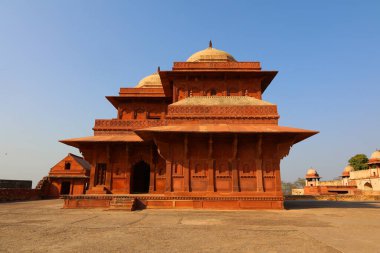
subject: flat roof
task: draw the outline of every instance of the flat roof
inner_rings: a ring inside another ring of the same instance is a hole
[[[87,143],[105,143],[109,142],[113,143],[128,142],[142,142],[143,140],[137,135],[133,132],[131,132],[131,133],[123,135],[109,135],[93,136],[89,136],[85,137],[60,140],[60,142],[78,148],[80,144]]]

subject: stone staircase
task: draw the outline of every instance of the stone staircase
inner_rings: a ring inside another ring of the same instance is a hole
[[[115,210],[130,211],[134,211],[136,206],[136,199],[134,198],[127,198],[113,197],[111,201],[110,202],[110,208],[109,206],[108,210]]]

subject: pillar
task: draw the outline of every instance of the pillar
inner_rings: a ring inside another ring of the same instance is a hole
[[[172,165],[171,161],[166,160],[166,176],[165,191],[167,192],[171,192],[172,190]]]
[[[233,151],[232,160],[230,160],[230,165],[232,169],[232,191],[234,192],[238,192],[240,191],[239,182],[238,164],[237,159],[238,141],[238,139],[237,134],[234,135],[233,146]]]
[[[185,134],[184,139],[184,159],[183,164],[184,182],[184,190],[185,192],[189,192],[190,190],[190,163],[188,157],[188,136],[189,135]]]
[[[208,147],[208,187],[207,191],[214,192],[215,190],[215,162],[213,158],[212,159],[213,151],[213,141],[211,133],[209,136]]]
[[[189,192],[190,190],[190,161],[186,159],[187,160],[184,160],[183,168],[184,172],[183,170],[184,176],[184,190],[185,192]]]
[[[209,159],[211,160],[208,160],[208,187],[207,191],[212,192],[216,191],[215,190],[215,168],[214,164],[215,164],[213,159]]]
[[[151,160],[150,173],[149,189],[149,193],[151,193],[155,191],[155,182],[156,168],[156,164],[157,164],[154,152],[154,147],[152,144],[151,149],[151,153],[150,151],[151,157],[150,162]]]
[[[107,163],[106,172],[106,186],[108,190],[111,190],[112,178],[112,172],[110,155],[110,144],[107,144],[106,149],[106,165]]]
[[[232,191],[235,192],[239,192],[239,181],[238,168],[238,164],[236,160],[232,160],[230,163],[232,168],[232,182],[233,180]]]
[[[256,159],[256,172],[257,186],[257,190],[258,192],[262,192],[264,191],[263,182],[263,173],[262,171],[264,163],[263,159],[262,140],[262,135],[259,135],[259,139],[257,143],[258,157],[258,159]]]
[[[90,176],[89,185],[89,189],[93,188],[95,184],[96,173],[97,155],[97,148],[94,144],[93,148],[92,159],[91,163]]]
[[[130,172],[129,155],[129,147],[128,143],[126,143],[125,150],[126,159],[125,160],[125,190],[128,195],[130,192],[130,180],[131,180],[130,176]]]
[[[280,159],[277,159],[273,160],[274,165],[275,181],[275,191],[279,193],[279,195],[282,195],[282,186],[281,181],[280,164]]]

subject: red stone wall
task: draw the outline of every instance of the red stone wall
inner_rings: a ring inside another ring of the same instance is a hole
[[[0,202],[14,201],[18,201],[33,200],[40,199],[40,191],[35,189],[0,189]]]

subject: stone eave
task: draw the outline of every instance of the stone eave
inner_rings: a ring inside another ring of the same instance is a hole
[[[132,134],[120,135],[109,135],[91,136],[61,140],[59,142],[63,143],[67,145],[79,148],[81,144],[108,143],[118,143],[137,142],[141,142],[143,141],[139,136],[134,133],[130,133]]]
[[[287,127],[275,125],[268,125],[246,124],[191,124],[187,125],[172,125],[156,127],[153,127],[135,130],[135,133],[145,140],[153,140],[153,134],[172,133],[187,133],[210,134],[208,133],[217,134],[237,134],[241,135],[248,134],[280,135],[287,135],[294,140],[294,144],[312,136],[320,132],[317,131]]]

